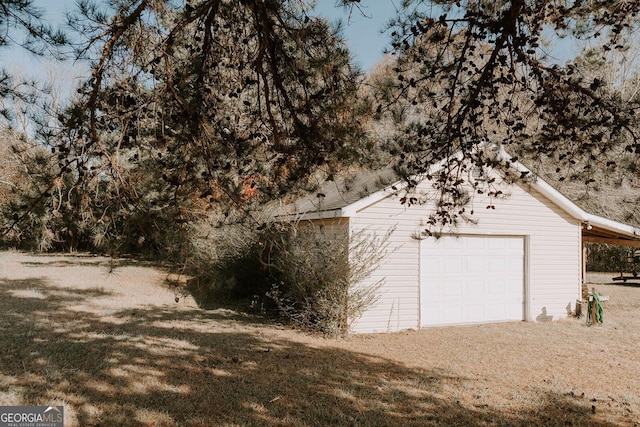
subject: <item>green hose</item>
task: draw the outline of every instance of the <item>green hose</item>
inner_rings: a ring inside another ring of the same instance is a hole
[[[592,324],[596,322],[602,324],[604,319],[603,318],[603,308],[599,296],[595,293],[590,293],[589,296],[591,297],[588,302],[587,317],[587,323]],[[592,319],[592,310],[593,304],[595,304],[596,312],[596,319]]]

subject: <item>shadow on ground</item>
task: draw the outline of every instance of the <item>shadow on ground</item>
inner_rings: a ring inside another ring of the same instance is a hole
[[[607,285],[614,285],[630,287],[640,287],[640,278],[633,278],[635,279],[630,279],[626,281],[622,281],[622,280],[604,284]]]
[[[623,273],[624,280],[620,278],[622,274],[613,272],[609,273],[599,273],[589,272],[586,274],[590,275],[590,281],[592,285],[616,285],[632,287],[640,287],[640,276],[634,276],[630,273]]]
[[[107,316],[73,310],[73,303],[101,295],[97,290],[72,290],[53,287],[42,278],[14,281],[0,280],[0,392],[1,404],[46,404],[55,400],[65,402],[65,409],[77,426],[206,426],[221,425],[264,426],[432,426],[449,425],[482,426],[579,425],[604,426],[593,419],[590,406],[569,396],[550,394],[541,397],[536,407],[517,412],[482,406],[467,406],[448,400],[442,388],[468,381],[451,373],[410,369],[392,361],[332,348],[319,348],[282,338],[275,330],[243,324],[243,316],[230,318],[226,311],[173,310],[169,307],[139,308],[119,311]]]

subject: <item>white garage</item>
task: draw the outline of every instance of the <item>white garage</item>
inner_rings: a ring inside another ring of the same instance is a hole
[[[385,332],[436,326],[513,321],[555,320],[570,316],[577,300],[581,299],[584,268],[584,241],[620,244],[640,247],[640,230],[584,211],[540,178],[517,184],[500,183],[501,173],[493,170],[490,175],[508,196],[498,198],[476,193],[473,198],[475,213],[471,222],[460,221],[449,229],[438,231],[437,237],[425,233],[425,220],[434,209],[429,203],[403,204],[403,185],[408,180],[399,180],[391,168],[381,171],[363,173],[349,179],[327,182],[317,193],[296,203],[293,212],[285,213],[298,220],[307,220],[335,228],[336,232],[373,234],[379,237],[390,232],[387,253],[372,275],[361,282],[360,286],[373,286],[381,283],[377,301],[352,323],[352,331],[359,333]],[[434,191],[430,181],[424,179],[412,188],[416,194],[430,194]],[[510,165],[522,173],[528,170],[515,161]]]
[[[431,326],[525,320],[525,238],[521,236],[467,236],[443,236],[438,239],[426,239],[421,241],[420,250],[420,326]]]

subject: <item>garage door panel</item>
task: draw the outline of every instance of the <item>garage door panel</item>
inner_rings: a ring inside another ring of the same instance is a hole
[[[491,297],[489,296],[498,297],[504,296],[508,292],[508,284],[502,279],[497,279],[486,284],[486,296]]]
[[[486,264],[483,259],[482,259],[478,257],[471,257],[467,258],[467,271],[470,273],[483,273],[486,269]]]
[[[478,252],[483,250],[485,245],[483,241],[470,239],[462,242],[461,242],[460,246],[465,248],[470,251],[474,251]]]
[[[431,324],[435,324],[437,321],[441,324],[454,324],[456,320],[464,316],[463,308],[459,306],[455,307],[452,307],[448,309],[444,309],[436,307],[433,307],[429,310],[424,313],[425,320]]]
[[[465,286],[466,294],[462,296],[472,300],[477,299],[481,299],[485,296],[486,292],[484,286],[480,286],[476,283],[471,282],[467,281]]]
[[[524,319],[524,236],[466,236],[460,237],[444,236],[437,240],[424,240],[421,247],[421,322],[422,326],[520,320]]]
[[[497,258],[487,259],[487,273],[503,273],[508,270],[510,264],[507,260],[499,258],[500,254],[489,254],[489,256],[493,256]]]
[[[465,291],[464,293],[464,288],[465,288],[464,284],[456,281],[447,281],[445,286],[443,286],[440,293],[445,301],[448,298],[454,301],[458,300],[464,297]]]
[[[449,272],[455,271],[459,271],[464,268],[465,260],[463,259],[457,258],[459,257],[450,256],[444,260],[443,267],[444,265],[443,271],[444,269],[445,274]]]
[[[486,311],[485,306],[484,304],[476,303],[470,303],[466,308],[466,313],[467,317],[475,318],[484,317],[486,316]]]

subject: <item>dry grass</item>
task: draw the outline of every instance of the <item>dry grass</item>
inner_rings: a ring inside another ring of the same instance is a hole
[[[610,284],[611,275],[591,275],[601,293],[611,296],[605,307],[605,325],[587,327],[583,318],[547,323],[515,323],[430,329],[391,334],[358,336],[342,340],[328,340],[293,331],[226,308],[201,310],[189,296],[175,303],[175,294],[163,283],[166,277],[161,271],[136,264],[120,265],[110,274],[108,260],[95,257],[49,257],[0,252],[0,405],[41,404],[65,404],[66,426],[317,426],[338,425],[361,426],[427,426],[431,425],[498,426],[632,426],[640,423],[640,286]]]

